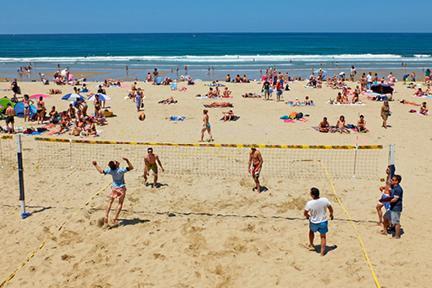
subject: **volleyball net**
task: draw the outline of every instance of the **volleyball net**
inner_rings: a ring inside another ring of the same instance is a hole
[[[255,147],[261,152],[264,162],[262,173],[265,177],[308,178],[323,177],[322,167],[325,166],[334,178],[373,178],[385,169],[387,153],[382,145],[344,146],[298,145],[266,145],[244,144],[185,144],[138,142],[104,141],[72,139],[38,138],[23,138],[23,149],[24,165],[39,169],[47,168],[56,169],[68,169],[73,168],[85,171],[93,168],[91,161],[96,160],[102,167],[112,160],[121,161],[124,156],[129,159],[137,170],[142,173],[147,148],[152,147],[154,151],[160,158],[167,174],[178,175],[219,176],[247,176],[250,148]],[[11,137],[0,138],[0,166],[7,169],[16,167],[16,145]]]

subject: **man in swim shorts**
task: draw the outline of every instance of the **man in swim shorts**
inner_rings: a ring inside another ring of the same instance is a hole
[[[261,153],[255,148],[251,148],[251,151],[249,157],[248,171],[252,176],[254,180],[256,185],[253,189],[253,191],[261,192],[261,187],[260,183],[259,178],[263,163],[263,159]]]
[[[15,110],[12,108],[11,103],[9,103],[7,104],[7,108],[5,111],[6,118],[5,119],[7,129],[8,133],[14,133],[14,122]]]
[[[149,175],[149,171],[153,171],[154,178],[153,187],[157,187],[158,183],[157,184],[158,176],[158,165],[159,165],[163,173],[164,169],[158,156],[158,155],[154,154],[153,152],[153,148],[149,147],[147,150],[148,153],[146,157],[145,155],[144,162],[144,177],[145,185],[147,185],[147,178]]]
[[[320,249],[321,256],[324,256],[326,252],[326,235],[328,232],[328,220],[326,212],[328,208],[330,215],[330,219],[333,220],[333,209],[330,202],[327,198],[320,198],[320,193],[319,189],[315,188],[311,188],[310,195],[312,198],[312,200],[308,201],[305,207],[304,211],[304,215],[309,221],[309,249],[315,250],[314,243],[314,237],[316,232],[320,232],[321,244],[321,251]]]
[[[126,187],[124,178],[124,174],[134,169],[131,163],[126,157],[122,159],[129,165],[125,168],[121,168],[119,161],[110,161],[108,164],[108,168],[102,169],[95,160],[92,163],[100,174],[111,175],[113,180],[112,185],[112,191],[108,196],[109,200],[104,219],[104,223],[108,224],[110,210],[115,199],[118,199],[118,205],[117,210],[115,216],[113,220],[113,224],[118,224],[118,218],[123,206],[124,201],[126,193]]]

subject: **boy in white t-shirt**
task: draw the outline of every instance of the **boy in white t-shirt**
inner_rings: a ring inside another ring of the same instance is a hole
[[[309,248],[315,250],[313,242],[316,231],[320,233],[321,241],[321,256],[324,256],[326,252],[326,235],[328,232],[328,220],[326,212],[328,208],[330,215],[330,219],[333,220],[333,209],[330,202],[327,198],[320,198],[320,193],[319,189],[315,188],[311,188],[310,194],[313,200],[308,201],[305,207],[304,216],[308,219],[310,223],[309,228],[310,228],[309,235]]]

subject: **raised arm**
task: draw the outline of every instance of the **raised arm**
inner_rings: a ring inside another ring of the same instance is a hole
[[[127,164],[128,165],[127,169],[128,171],[132,171],[134,168],[130,161],[126,158],[123,158],[123,159]]]
[[[93,161],[92,163],[96,169],[100,174],[104,174],[104,172],[102,168],[98,165],[96,161]]]

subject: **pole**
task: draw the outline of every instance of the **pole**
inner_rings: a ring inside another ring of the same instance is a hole
[[[395,165],[395,146],[394,144],[390,144],[389,147],[389,155],[388,164],[391,165]]]
[[[24,180],[23,160],[22,155],[22,143],[21,139],[22,135],[18,134],[17,137],[17,154],[18,170],[19,188],[20,196],[19,194],[20,208],[20,214],[22,219],[24,219],[30,216],[31,214],[32,213],[26,212],[25,205],[25,201]]]
[[[72,159],[72,139],[69,139],[69,161],[71,166],[69,167],[73,168]]]
[[[353,178],[356,178],[356,171],[357,173],[356,169],[357,163],[358,149],[359,145],[358,144],[358,136],[356,139],[356,144],[354,158],[353,176]]]

